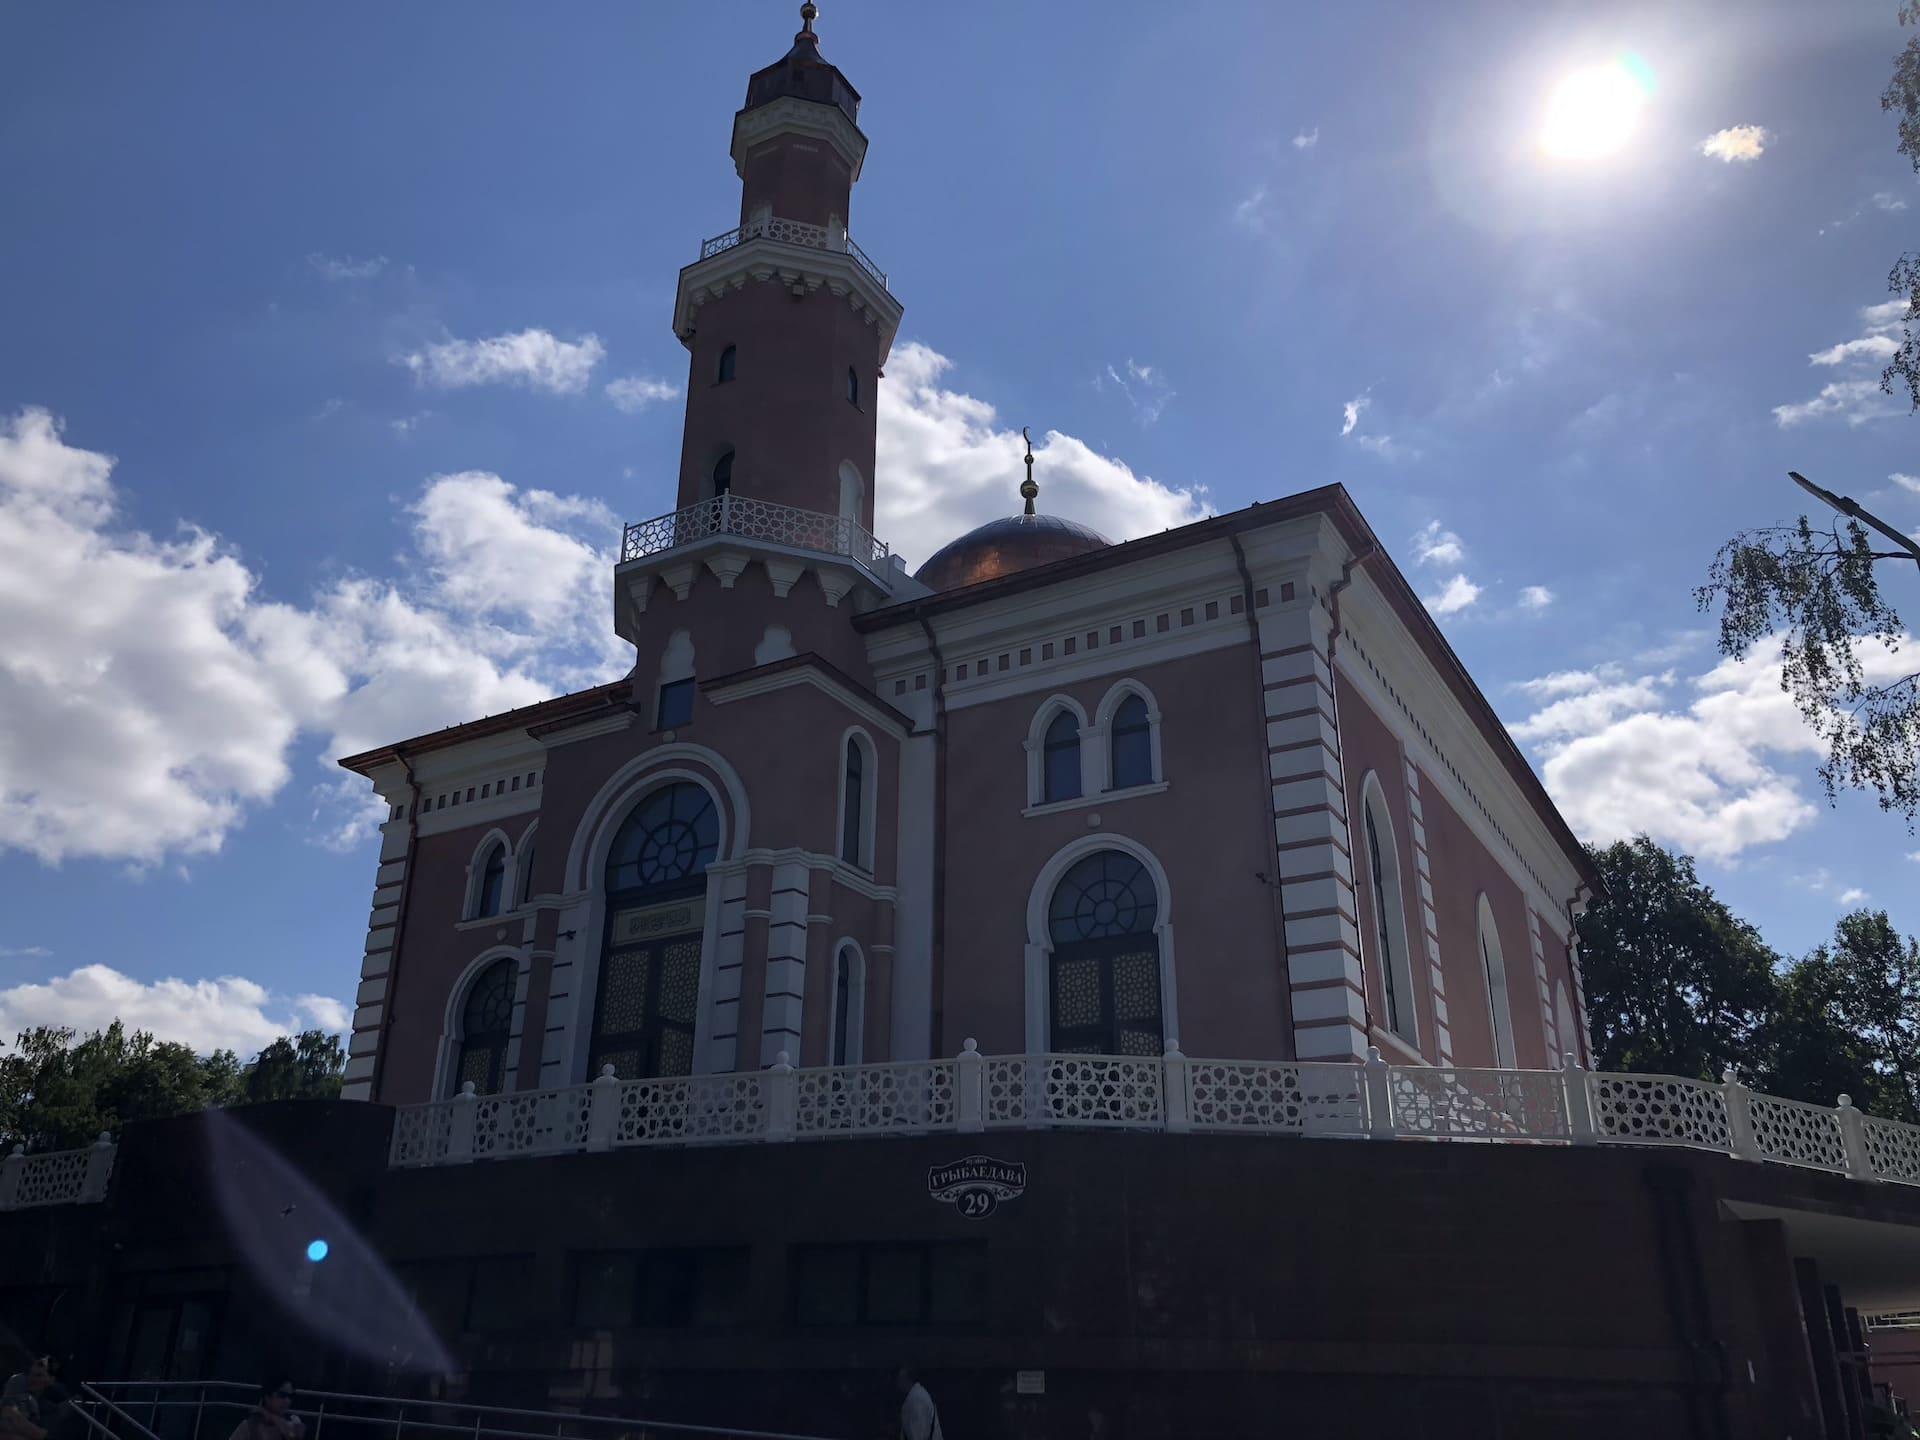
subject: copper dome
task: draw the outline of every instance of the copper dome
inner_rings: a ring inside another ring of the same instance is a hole
[[[917,570],[916,579],[934,590],[947,590],[977,584],[1049,562],[1106,548],[1111,542],[1088,527],[1051,514],[1022,514],[990,521],[946,544]]]

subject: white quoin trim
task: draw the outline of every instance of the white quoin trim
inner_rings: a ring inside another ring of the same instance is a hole
[[[862,727],[855,725],[842,731],[836,752],[837,772],[835,826],[835,858],[854,865],[869,875],[875,874],[877,799],[879,772],[877,748],[871,737]],[[862,759],[861,796],[858,843],[852,858],[848,860],[845,828],[847,767],[847,753],[850,744],[859,747]]]
[[[1151,774],[1147,783],[1160,783],[1166,780],[1163,758],[1161,712],[1156,699],[1144,682],[1130,677],[1117,681],[1106,693],[1096,710],[1092,728],[1096,731],[1094,760],[1099,778],[1098,792],[1116,790],[1112,768],[1112,728],[1118,708],[1131,696],[1138,695],[1146,707],[1149,727]]]
[[[1511,1069],[1516,1066],[1507,973],[1498,929],[1488,897],[1482,891],[1477,902],[1478,933],[1495,1053],[1490,1059],[1491,1066]]]
[[[1082,797],[1097,795],[1105,787],[1097,756],[1096,731],[1090,724],[1084,708],[1070,696],[1055,693],[1035,710],[1026,742],[1028,806],[1050,803],[1044,792],[1045,733],[1061,712],[1069,713],[1075,720],[1078,731]]]
[[[1412,959],[1406,924],[1406,897],[1396,830],[1376,771],[1368,771],[1361,784],[1362,814],[1354,838],[1359,851],[1355,858],[1357,872],[1365,877],[1373,909],[1364,916],[1362,935],[1369,938],[1373,963],[1382,973],[1383,985],[1379,1021],[1388,1022],[1385,984],[1391,982],[1399,1024],[1390,1028],[1392,1033],[1418,1050],[1420,1041]],[[1371,815],[1380,849],[1382,896],[1373,897],[1374,881],[1366,825]],[[1380,909],[1385,909],[1387,945],[1392,957],[1390,968],[1379,953]]]
[[[828,1013],[828,1041],[824,1063],[854,1065],[863,1064],[867,970],[866,960],[860,945],[852,937],[841,937],[830,951],[830,997]],[[835,1058],[839,1035],[839,960],[844,953],[848,960],[847,1047],[844,1062]]]
[[[1166,1043],[1173,1046],[1178,1036],[1177,992],[1170,884],[1163,866],[1149,848],[1120,834],[1100,833],[1080,837],[1058,850],[1040,869],[1028,899],[1025,956],[1026,1011],[1025,1024],[1027,1051],[1036,1054],[1048,1052],[1050,1036],[1050,960],[1052,945],[1048,915],[1053,893],[1066,871],[1088,855],[1111,849],[1139,859],[1155,886],[1157,903],[1156,934],[1159,951],[1162,1032]]]
[[[486,949],[469,962],[448,994],[435,1065],[434,1096],[451,1099],[459,1088],[455,1080],[463,1034],[463,1011],[472,987],[494,964],[505,958],[516,963],[515,984],[507,1053],[502,1064],[501,1094],[514,1091],[522,1052],[525,1009],[531,964],[523,949],[510,946],[496,946]]]
[[[462,921],[483,918],[478,914],[485,869],[485,862],[492,848],[497,845],[502,851],[504,870],[500,904],[496,916],[505,916],[517,902],[513,885],[516,867],[515,852],[512,842],[502,830],[495,827],[489,829],[476,846],[467,867],[465,894],[460,917]]]

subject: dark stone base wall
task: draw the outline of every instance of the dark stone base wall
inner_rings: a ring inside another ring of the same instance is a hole
[[[70,1351],[83,1373],[120,1377],[139,1367],[241,1380],[285,1364],[308,1386],[424,1392],[395,1362],[430,1356],[434,1341],[406,1319],[411,1293],[437,1326],[453,1376],[448,1397],[854,1437],[893,1433],[895,1367],[920,1366],[953,1437],[1500,1436],[1818,1436],[1818,1388],[1796,1292],[1795,1255],[1780,1221],[1735,1219],[1727,1201],[1920,1224],[1920,1196],[1806,1172],[1662,1150],[1125,1134],[1027,1132],[575,1155],[390,1173],[383,1163],[388,1112],[372,1106],[275,1106],[140,1128],[127,1137],[107,1204],[0,1215],[0,1314],[30,1343]],[[1026,1165],[1026,1191],[978,1220],[928,1196],[928,1170],[972,1153]],[[654,1270],[631,1317],[602,1325],[580,1293],[583,1252],[641,1253]],[[849,1263],[892,1278],[859,1303],[924,1305],[911,1322],[833,1311]],[[154,1340],[172,1314],[175,1331],[205,1330],[187,1355]],[[319,1267],[301,1258],[314,1235],[332,1246]],[[1045,1393],[1020,1393],[1018,1374],[1038,1371]]]

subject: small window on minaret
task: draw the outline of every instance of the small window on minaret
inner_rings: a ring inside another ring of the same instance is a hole
[[[860,404],[859,395],[859,379],[856,369],[849,367],[846,378],[847,396],[848,402],[856,407]]]
[[[730,449],[722,455],[716,463],[712,472],[712,494],[715,499],[730,493],[735,453]]]
[[[717,369],[717,383],[726,383],[734,380],[736,372],[736,346],[730,345],[723,349],[719,358]]]

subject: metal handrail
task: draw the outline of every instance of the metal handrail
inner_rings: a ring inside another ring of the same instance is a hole
[[[794,549],[846,557],[877,576],[885,575],[890,561],[890,547],[850,517],[806,509],[729,492],[623,528],[620,556],[623,564],[721,535],[764,540]]]
[[[889,289],[887,275],[853,240],[844,226],[827,227],[771,216],[745,223],[714,236],[703,238],[699,248],[699,260],[703,261],[732,249],[750,240],[759,240],[806,249],[849,254],[883,290]]]
[[[637,1417],[485,1405],[438,1399],[421,1399],[305,1389],[295,1392],[298,1399],[319,1399],[317,1408],[294,1407],[291,1412],[311,1422],[308,1440],[321,1440],[325,1421],[390,1429],[396,1438],[407,1432],[456,1433],[486,1440],[560,1440],[569,1425],[606,1425],[632,1432],[641,1440],[647,1435],[716,1437],[720,1440],[831,1440],[822,1436],[656,1420]],[[161,1439],[100,1391],[99,1386],[119,1390],[194,1390],[193,1399],[141,1401],[148,1410],[195,1408],[194,1440],[200,1440],[201,1418],[208,1408],[250,1411],[255,1402],[249,1399],[208,1398],[209,1390],[257,1396],[259,1387],[233,1381],[203,1380],[199,1381],[105,1381],[81,1386],[83,1391],[134,1426],[146,1440]],[[551,1420],[553,1429],[525,1429],[481,1423],[488,1417]],[[392,1415],[363,1415],[336,1408],[329,1414],[329,1401],[393,1408]],[[409,1408],[419,1411],[470,1415],[472,1419],[455,1423],[406,1416]]]

